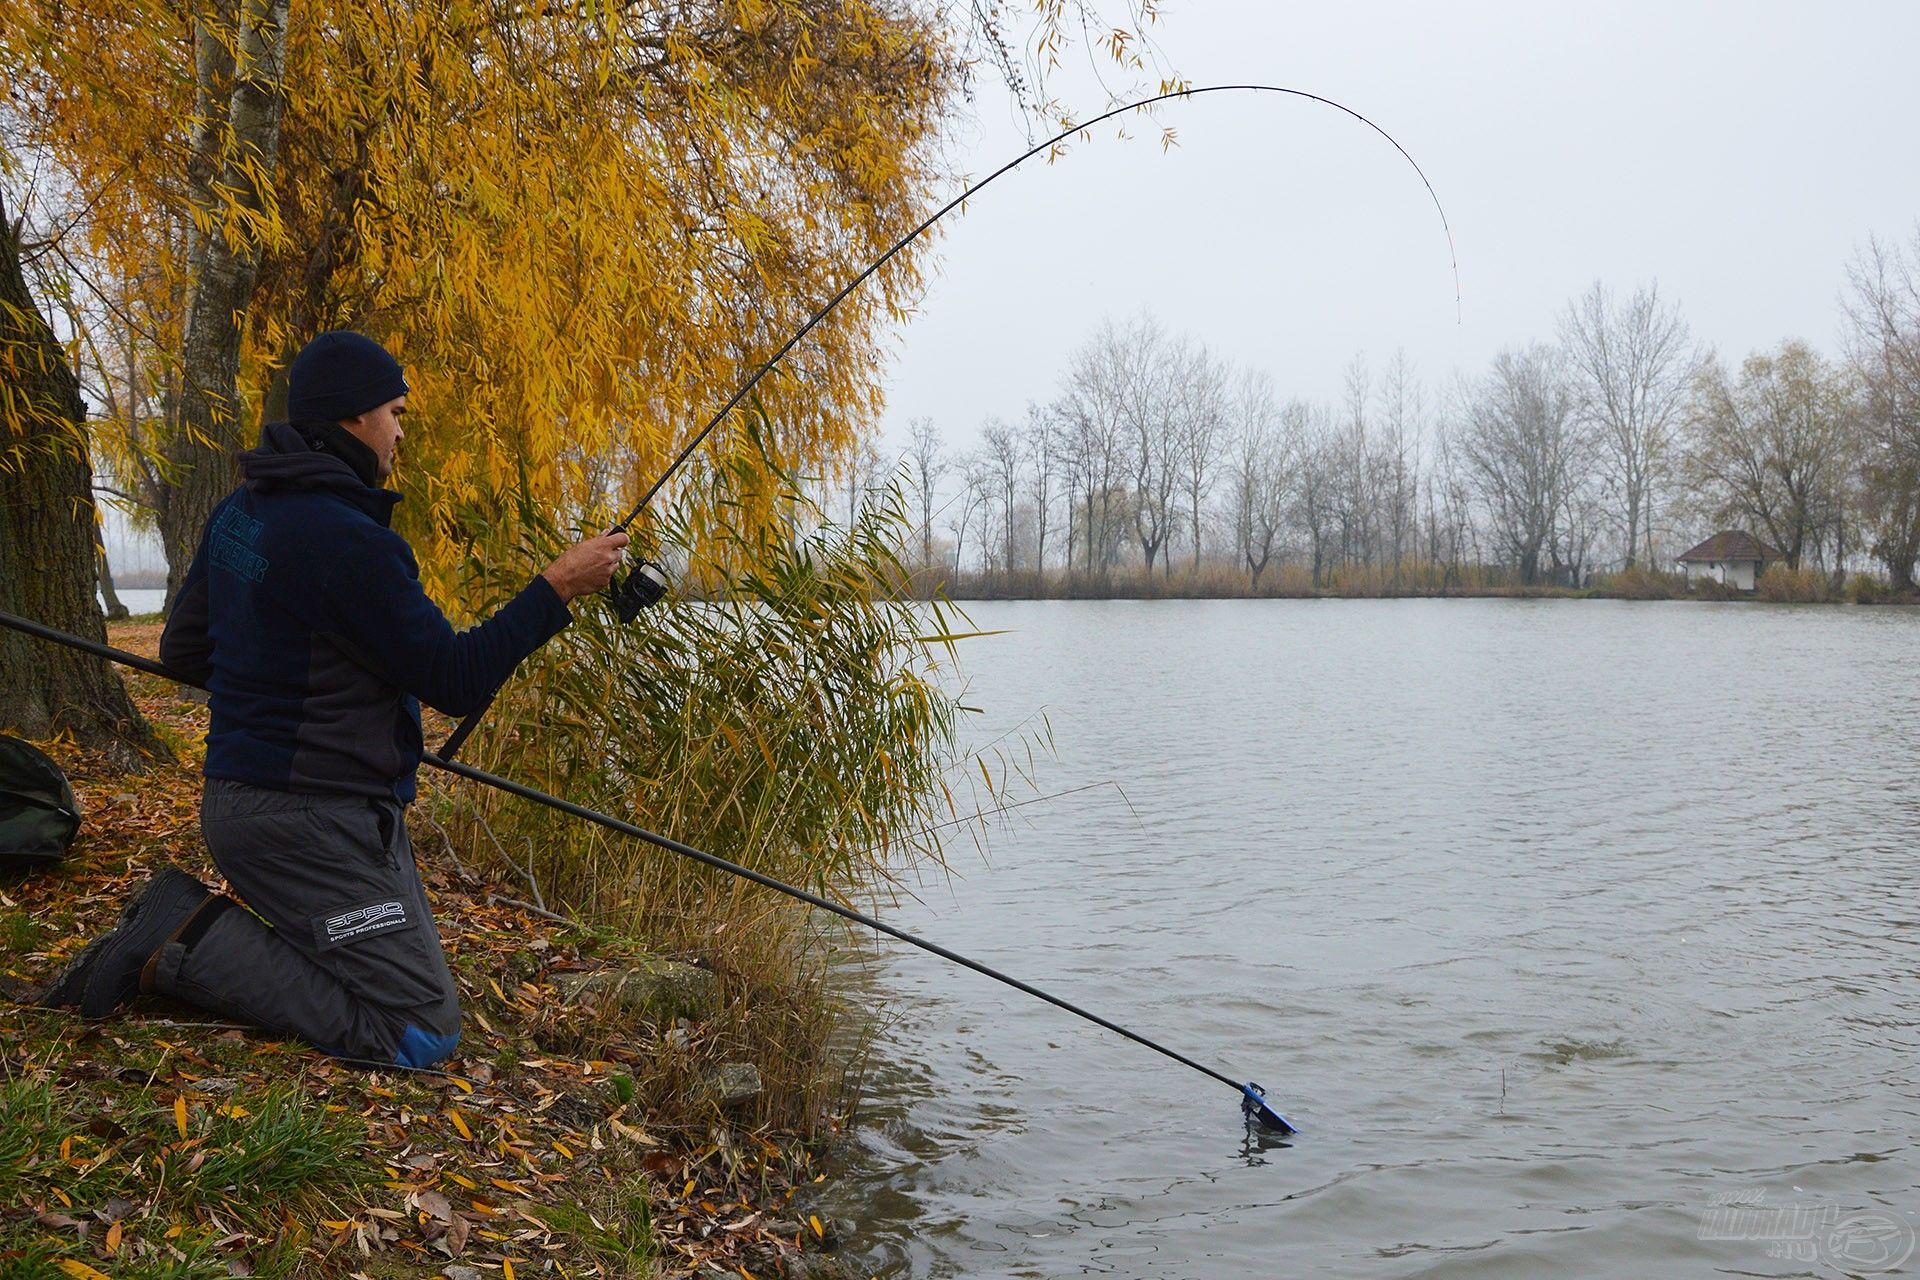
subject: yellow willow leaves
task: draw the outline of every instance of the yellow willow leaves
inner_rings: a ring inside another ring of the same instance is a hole
[[[293,5],[278,159],[264,215],[245,211],[237,191],[196,192],[195,159],[231,146],[218,112],[196,114],[195,37],[232,42],[231,8],[219,0],[0,0],[0,77],[16,87],[23,149],[56,177],[54,199],[79,217],[74,263],[104,315],[129,332],[140,374],[162,390],[173,377],[196,224],[263,246],[242,354],[242,396],[255,416],[280,364],[318,330],[354,326],[399,350],[413,389],[398,484],[411,498],[399,511],[429,576],[446,583],[467,543],[516,538],[520,499],[568,524],[602,521],[627,505],[694,431],[808,314],[923,215],[940,177],[938,122],[960,79],[951,39],[936,13],[881,0],[651,0],[583,9],[416,2]],[[911,252],[853,296],[760,389],[787,464],[814,466],[848,447],[875,413],[879,320],[905,310],[919,283]]]

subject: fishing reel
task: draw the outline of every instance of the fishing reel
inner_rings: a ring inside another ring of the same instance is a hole
[[[631,624],[641,612],[664,599],[670,586],[670,580],[667,570],[655,562],[643,559],[634,565],[623,580],[610,588],[608,595],[622,624]]]

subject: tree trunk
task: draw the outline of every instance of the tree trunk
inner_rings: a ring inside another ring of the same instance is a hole
[[[91,475],[78,377],[27,288],[20,258],[20,231],[0,206],[0,381],[5,389],[0,416],[0,609],[104,643],[106,629],[95,593],[99,566]],[[65,730],[81,745],[104,750],[122,767],[139,767],[141,754],[166,755],[107,661],[13,631],[0,631],[0,725],[39,739]]]
[[[244,234],[230,241],[225,231],[235,220],[222,214],[215,191],[238,192],[237,203],[249,213],[260,214],[269,197],[259,184],[272,182],[279,140],[288,0],[242,0],[239,13],[239,48],[230,71],[232,88],[224,110],[231,141],[220,169],[198,195],[212,223],[195,278],[183,338],[181,388],[166,456],[178,479],[165,490],[158,521],[168,560],[167,609],[172,605],[212,509],[233,487],[235,456],[244,444],[237,384],[242,322],[253,291],[261,251],[257,234]],[[223,77],[219,57],[205,54],[197,61],[198,95],[214,103]]]

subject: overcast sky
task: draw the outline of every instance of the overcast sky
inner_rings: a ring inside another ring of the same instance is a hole
[[[1144,309],[1234,361],[1268,369],[1282,395],[1337,398],[1346,364],[1362,350],[1378,364],[1403,346],[1431,389],[1482,367],[1501,346],[1552,337],[1559,310],[1596,278],[1621,291],[1651,280],[1683,308],[1696,337],[1732,359],[1795,335],[1834,351],[1845,262],[1870,234],[1906,240],[1920,217],[1920,3],[1873,3],[1321,3],[1173,0],[1156,33],[1169,66],[1195,84],[1268,80],[1342,101],[1393,134],[1426,171],[1449,215],[1459,257],[1459,312],[1441,222],[1414,172],[1384,139],[1331,108],[1271,95],[1213,95],[1164,106],[1159,121],[1178,129],[1179,148],[1162,155],[1150,122],[1120,141],[1107,126],[1051,167],[1037,161],[998,182],[948,223],[932,285],[896,343],[885,428],[888,446],[902,446],[910,418],[932,416],[952,445],[970,445],[987,414],[1018,421],[1028,400],[1052,397],[1069,352],[1107,316],[1122,320]],[[983,84],[975,121],[961,135],[965,167],[978,178],[1028,145],[994,85]],[[1103,105],[1098,91],[1070,87],[1082,117]]]

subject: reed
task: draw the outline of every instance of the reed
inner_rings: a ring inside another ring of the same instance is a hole
[[[963,759],[957,743],[961,704],[943,681],[967,623],[949,603],[911,598],[912,576],[894,553],[913,525],[898,490],[879,495],[849,528],[825,523],[797,480],[759,449],[702,470],[647,531],[647,542],[680,580],[673,599],[626,628],[596,602],[576,610],[576,624],[524,666],[467,749],[475,763],[625,817],[728,859],[844,902],[872,900],[908,869],[941,865],[941,842],[928,828],[991,803],[1018,770],[1011,759]],[[718,1062],[750,1060],[762,1071],[761,1120],[817,1128],[856,1084],[862,1018],[832,997],[825,962],[846,935],[789,899],[643,844],[494,793],[467,790],[443,799],[445,827],[462,851],[527,884],[530,898],[712,969],[720,979],[725,1009],[703,1025],[663,1028],[604,1022],[555,1030],[573,1052],[619,1043],[646,1059],[635,1089],[657,1112],[690,1117],[699,1110],[703,1074]],[[525,580],[525,563],[495,576],[487,588],[497,599]]]
[[[1643,567],[1636,566],[1623,569],[1598,577],[1593,584],[1593,594],[1600,597],[1630,600],[1671,600],[1688,598],[1689,589],[1685,574],[1665,573]]]
[[[1831,594],[1831,583],[1828,573],[1812,568],[1793,569],[1781,563],[1767,567],[1755,584],[1756,599],[1773,603],[1815,603],[1828,601]]]
[[[1114,599],[1383,598],[1451,596],[1564,596],[1581,594],[1570,587],[1520,583],[1513,572],[1502,567],[1409,559],[1398,564],[1334,564],[1323,567],[1317,583],[1309,566],[1290,562],[1268,567],[1256,584],[1245,568],[1218,561],[1204,561],[1197,569],[1189,564],[1147,571],[1140,565],[1117,565],[1102,573],[1050,569],[1043,573],[964,573],[947,577],[920,568],[911,579],[920,590],[936,584],[957,599]]]

